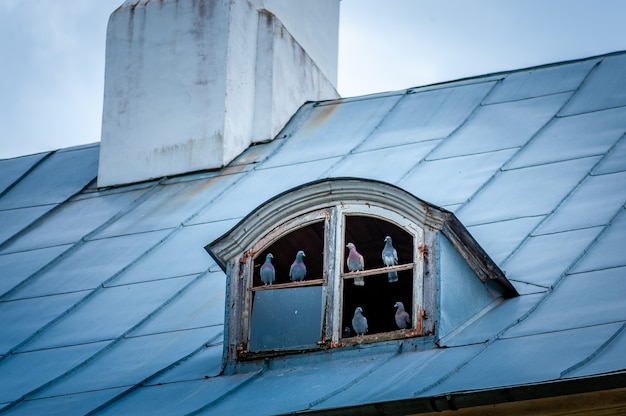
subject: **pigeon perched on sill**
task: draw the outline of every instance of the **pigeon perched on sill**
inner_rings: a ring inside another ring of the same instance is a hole
[[[362,315],[363,310],[360,306],[355,309],[353,320],[352,318],[352,326],[357,335],[358,336],[362,336],[366,333],[368,329],[367,318]]]
[[[394,305],[395,308],[397,308],[395,315],[395,321],[397,325],[400,329],[405,329],[410,327],[410,319],[409,314],[405,311],[404,306],[402,302],[396,302]]]
[[[398,257],[396,249],[392,246],[392,240],[390,236],[386,236],[384,240],[385,241],[385,245],[382,251],[382,255],[383,263],[388,267],[393,266],[398,264]],[[398,282],[398,275],[396,271],[388,272],[388,282]]]
[[[362,255],[358,253],[354,244],[349,242],[346,247],[350,250],[347,259],[347,265],[350,272],[360,271],[364,270],[364,259]],[[358,286],[364,286],[364,280],[363,276],[356,276],[354,279],[354,284]]]
[[[260,274],[261,280],[264,285],[272,285],[275,280],[275,269],[271,261],[273,256],[270,252],[266,257],[265,262],[260,268]]]
[[[289,274],[291,281],[295,282],[304,281],[306,274],[306,267],[303,261],[305,254],[302,250],[297,252],[296,257],[290,268]]]
[[[346,326],[343,331],[343,333],[342,337],[345,338],[349,337],[351,336],[351,332],[350,327]]]

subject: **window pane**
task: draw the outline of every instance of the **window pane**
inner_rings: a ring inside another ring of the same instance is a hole
[[[395,322],[395,312],[394,303],[402,302],[407,312],[411,315],[411,307],[413,300],[413,277],[412,270],[398,272],[399,278],[397,282],[390,283],[386,274],[365,277],[365,286],[355,286],[351,279],[345,280],[344,287],[342,328],[345,332],[347,326],[350,330],[350,336],[356,336],[351,323],[356,307],[361,306],[363,310],[363,315],[368,319],[368,334],[394,331],[399,329]],[[346,338],[347,334],[342,332],[342,336]]]
[[[263,350],[280,349],[299,347],[314,347],[321,337],[322,300],[322,286],[311,286],[307,287],[288,288],[272,290],[262,290],[255,292],[252,309],[250,343],[249,350],[255,352]]]
[[[363,315],[368,319],[368,334],[380,333],[394,331],[399,329],[395,322],[395,302],[402,302],[407,312],[411,315],[413,300],[413,270],[397,271],[398,281],[392,281],[385,272],[379,274],[363,277],[363,286],[355,285],[353,278],[344,280],[342,299],[342,337],[356,336],[351,324],[355,309],[359,306],[363,309]],[[345,246],[350,242],[354,243],[358,252],[364,259],[365,270],[385,268],[382,258],[382,251],[385,245],[385,237],[390,236],[398,255],[398,264],[408,264],[413,262],[414,245],[414,236],[392,222],[373,217],[358,215],[346,215],[345,220],[344,251],[343,261],[341,267],[344,274],[349,273],[346,260],[349,251]]]
[[[298,229],[285,235],[262,251],[255,259],[254,269],[253,286],[257,287],[263,285],[260,276],[260,268],[266,260],[267,253],[273,254],[272,263],[275,269],[275,284],[289,283],[291,280],[289,276],[289,270],[296,257],[296,253],[300,250],[304,251],[305,255],[303,260],[307,270],[305,280],[313,280],[323,278],[324,222],[319,221]]]

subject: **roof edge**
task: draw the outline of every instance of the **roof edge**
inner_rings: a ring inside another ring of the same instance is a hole
[[[310,415],[322,414],[331,416],[372,415],[384,414],[390,416],[394,415],[425,414],[449,411],[468,410],[482,406],[492,406],[555,398],[565,398],[569,396],[581,394],[607,392],[613,391],[621,404],[626,404],[626,396],[624,392],[626,384],[626,371],[580,378],[561,380],[484,390],[452,392],[447,394],[366,404],[332,409],[307,410],[293,413],[295,414]]]

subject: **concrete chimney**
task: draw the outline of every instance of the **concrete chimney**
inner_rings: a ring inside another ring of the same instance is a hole
[[[128,0],[111,14],[108,25],[102,132],[98,181],[98,186],[114,186],[201,170],[220,168],[232,160],[252,143],[273,138],[304,101],[338,98],[336,90],[338,46],[339,0]]]

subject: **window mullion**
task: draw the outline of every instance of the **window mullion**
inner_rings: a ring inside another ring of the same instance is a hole
[[[329,290],[330,320],[331,340],[332,344],[337,345],[339,341],[341,330],[342,309],[341,305],[342,281],[341,277],[342,263],[342,256],[343,252],[342,248],[343,230],[344,225],[343,216],[337,207],[331,208],[331,220],[329,226],[329,236],[328,240],[330,245],[328,253],[329,263]]]

